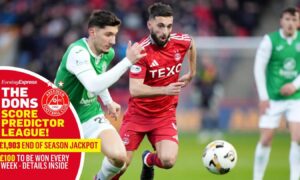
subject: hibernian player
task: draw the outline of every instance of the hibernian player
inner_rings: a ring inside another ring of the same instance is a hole
[[[290,156],[289,154],[290,166],[290,180],[299,180],[300,176],[300,92],[299,90],[300,86],[300,36],[298,29],[299,25],[299,11],[295,8],[287,8],[282,11],[280,19],[281,28],[274,32],[265,35],[257,50],[254,70],[256,83],[260,100],[259,107],[261,116],[259,121],[260,135],[260,139],[257,145],[255,153],[254,172],[253,180],[262,180],[269,158],[273,136],[276,128],[279,127],[281,116],[285,115],[291,135]]]
[[[101,138],[101,142],[102,151],[106,157],[103,160],[101,169],[96,176],[96,179],[106,180],[111,178],[114,174],[118,173],[125,163],[126,151],[120,137],[115,129],[104,116],[104,113],[96,97],[100,96],[102,101],[107,107],[110,113],[116,118],[120,110],[120,105],[114,102],[111,97],[107,88],[117,81],[124,72],[139,59],[146,55],[140,52],[144,49],[137,43],[132,45],[129,41],[126,53],[126,57],[106,73],[106,69],[114,57],[114,49],[111,47],[116,43],[116,38],[121,22],[114,14],[108,11],[99,10],[93,12],[88,23],[88,37],[80,39],[69,46],[63,57],[56,75],[55,84],[67,93],[71,102],[78,114],[81,122],[85,138]]]

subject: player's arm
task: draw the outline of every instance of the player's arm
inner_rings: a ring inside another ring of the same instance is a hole
[[[118,103],[114,102],[108,90],[108,89],[103,90],[105,91],[100,92],[99,96],[104,105],[107,107],[108,113],[111,116],[115,119],[119,116],[121,111],[121,107]]]
[[[297,77],[292,83],[296,89],[297,90],[299,90],[300,88],[300,75],[297,76]]]
[[[89,53],[83,48],[79,46],[71,48],[67,62],[67,69],[78,78],[78,79],[89,92],[96,94],[106,89],[116,82],[128,69],[129,67],[139,59],[145,56],[147,54],[141,54],[142,48],[137,42],[131,46],[130,42],[126,51],[126,57],[120,62],[108,71],[104,73],[98,75],[95,71],[90,61]]]
[[[272,44],[270,39],[268,35],[265,35],[257,50],[255,59],[254,68],[254,75],[260,102],[259,106],[261,114],[262,113],[266,112],[265,111],[269,106],[269,97],[267,92],[266,81],[266,68],[270,58],[272,49]]]
[[[196,61],[197,53],[195,44],[193,38],[191,41],[191,45],[189,50],[188,53],[189,66],[189,70],[188,73],[185,74],[179,78],[179,81],[183,82],[186,84],[183,86],[186,86],[192,79],[196,74]]]
[[[284,96],[289,96],[295,93],[300,87],[300,75],[298,76],[297,76],[295,80],[293,82],[285,84],[285,86],[284,84],[280,90],[280,93]]]
[[[106,90],[101,91],[98,95],[105,106],[106,105],[107,105],[113,102],[113,100],[110,94],[108,89],[104,89]]]
[[[185,83],[183,82],[178,82],[172,83],[167,86],[154,87],[144,84],[144,79],[132,78],[130,78],[129,81],[129,87],[130,93],[132,97],[145,97],[161,95],[177,95],[180,93],[181,89]]]

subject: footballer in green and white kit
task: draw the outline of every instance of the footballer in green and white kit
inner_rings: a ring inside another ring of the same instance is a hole
[[[105,105],[113,101],[107,89],[98,90],[102,92],[91,92],[86,89],[76,76],[82,73],[90,70],[94,70],[97,74],[101,74],[106,71],[107,68],[114,57],[114,51],[111,47],[108,52],[101,54],[98,56],[93,53],[90,49],[87,43],[86,38],[83,38],[71,44],[64,55],[60,66],[56,76],[55,83],[58,87],[62,89],[68,94],[69,98],[75,109],[79,117],[84,129],[87,128],[90,130],[84,131],[85,136],[93,132],[89,137],[97,137],[98,132],[95,130],[91,130],[91,128],[102,130],[108,128],[112,128],[109,122],[105,119],[103,115],[104,113],[102,109],[100,104],[97,99],[97,95],[100,95],[102,101]],[[87,121],[91,119],[95,119],[104,123],[99,129],[99,127],[87,122]],[[128,61],[124,65],[129,67],[132,64]]]
[[[101,151],[105,156],[102,162],[101,168],[94,179],[99,180],[103,180],[110,179],[121,170],[125,163],[126,159],[126,151],[123,142],[115,129],[104,116],[104,113],[96,97],[99,96],[108,110],[110,115],[116,119],[120,112],[120,105],[113,101],[109,93],[108,88],[120,78],[129,68],[129,67],[147,54],[141,54],[143,47],[136,42],[132,45],[130,41],[126,50],[126,57],[108,71],[105,71],[114,57],[114,51],[112,47],[116,42],[116,38],[121,22],[112,12],[103,10],[95,10],[91,15],[88,24],[88,37],[80,39],[70,45],[64,55],[56,75],[55,84],[67,93],[71,102],[78,114],[82,124],[82,128],[85,138],[101,138]]]
[[[299,89],[300,85],[300,80],[299,76],[300,72],[300,35],[298,31],[295,31],[294,35],[290,37],[285,37],[282,29],[279,30],[266,35],[265,35],[257,51],[256,60],[256,67],[255,72],[256,76],[256,80],[259,96],[261,100],[270,100],[270,107],[267,111],[261,118],[259,125],[260,127],[271,128],[275,128],[279,126],[280,120],[282,113],[286,112],[287,120],[290,121],[300,121],[300,111],[295,107],[300,107],[300,93]],[[287,96],[281,93],[280,90],[286,83],[292,83],[298,90],[294,93]]]
[[[288,128],[291,135],[291,141],[289,158],[290,168],[290,180],[300,180],[300,112],[299,110],[300,104],[300,32],[297,30],[300,22],[300,14],[297,8],[290,7],[285,9],[281,12],[280,23],[281,28],[274,32],[265,35],[257,50],[254,68],[255,79],[257,87],[260,103],[259,101],[260,118],[259,122],[260,134],[260,138],[256,147],[255,154],[253,180],[262,180],[269,160],[271,150],[272,140],[275,133],[275,129],[279,127],[281,118],[283,115],[288,123]]]

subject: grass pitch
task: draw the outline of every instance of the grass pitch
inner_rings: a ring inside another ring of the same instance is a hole
[[[202,164],[202,153],[206,145],[198,142],[196,134],[188,134],[184,133],[179,136],[180,141],[178,158],[175,166],[171,169],[165,170],[155,167],[155,180],[163,180],[167,179],[178,180],[239,180],[251,180],[252,178],[253,160],[255,148],[258,138],[259,138],[258,133],[226,133],[222,139],[229,141],[236,148],[238,155],[238,161],[236,166],[230,173],[223,175],[215,175],[210,173]],[[290,142],[289,134],[285,133],[277,133],[273,141],[273,143],[270,160],[267,168],[264,180],[278,180],[289,179],[289,159],[288,161]],[[120,178],[123,180],[138,180],[142,166],[141,161],[141,154],[146,149],[152,149],[146,137],[139,148],[135,153],[132,163],[125,174]],[[87,153],[81,179],[84,180],[91,180],[97,172],[99,170],[103,156],[101,153]]]

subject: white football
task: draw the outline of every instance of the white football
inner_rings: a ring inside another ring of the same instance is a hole
[[[207,145],[203,153],[202,158],[204,166],[211,172],[215,174],[226,174],[234,168],[237,162],[238,157],[235,149],[231,144],[226,141],[222,140],[215,140]]]

